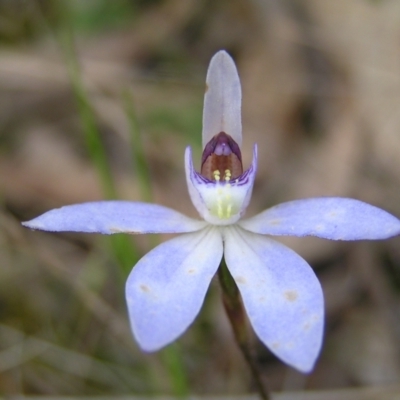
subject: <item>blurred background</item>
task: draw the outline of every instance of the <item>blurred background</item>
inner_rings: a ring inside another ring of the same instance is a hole
[[[201,153],[201,121],[206,69],[211,56],[219,49],[226,49],[236,60],[243,88],[244,165],[249,166],[253,142],[259,144],[259,169],[249,216],[279,202],[311,196],[348,196],[372,203],[400,216],[400,2],[393,0],[281,0],[82,0],[0,0],[0,393],[4,395],[58,394],[63,395],[180,394],[244,394],[254,391],[254,383],[236,347],[223,309],[217,282],[213,282],[199,318],[179,341],[165,350],[148,356],[139,350],[130,333],[124,299],[124,281],[132,266],[143,254],[167,237],[144,237],[41,233],[23,229],[19,223],[60,205],[109,198],[158,202],[195,217],[185,184],[183,153],[187,144],[193,146],[198,167]],[[376,242],[341,243],[309,238],[282,240],[301,254],[314,268],[323,285],[327,310],[325,344],[313,374],[303,376],[280,362],[253,337],[254,350],[261,369],[274,391],[390,386],[400,381],[400,238]]]

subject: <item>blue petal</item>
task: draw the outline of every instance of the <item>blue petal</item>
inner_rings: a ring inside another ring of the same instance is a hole
[[[219,51],[211,59],[207,74],[206,83],[206,89],[204,101],[202,138],[203,148],[216,135],[221,132],[224,132],[231,136],[240,147],[242,142],[241,105],[241,86],[237,70],[234,62],[230,56],[224,51]]]
[[[221,233],[215,228],[207,228],[198,232],[183,235],[161,244],[141,259],[131,272],[126,285],[126,296],[132,330],[137,341],[142,349],[146,351],[155,351],[172,342],[184,332],[193,321],[201,308],[208,286],[219,265],[223,253]]]
[[[225,258],[228,267],[239,288],[250,321],[258,337],[276,356],[286,363],[303,372],[310,372],[321,349],[322,342],[324,310],[322,289],[311,267],[297,254],[285,246],[266,237],[245,231],[239,227],[231,227],[225,229]]]
[[[109,234],[120,233],[175,233],[192,232],[200,229],[206,226],[204,222],[191,219],[176,211],[169,208],[154,204],[136,202],[120,201],[98,201],[66,206],[49,211],[30,221],[22,223],[28,228],[56,232],[67,231]]]
[[[314,198],[297,200],[280,204],[246,220],[241,221],[240,225],[247,230],[257,233],[275,235],[308,236],[308,235],[335,240],[385,239],[400,234],[400,220],[382,209],[354,199],[331,197],[325,198]]]

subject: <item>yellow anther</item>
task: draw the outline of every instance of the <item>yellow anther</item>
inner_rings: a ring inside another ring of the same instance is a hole
[[[219,170],[215,170],[214,172],[213,170],[213,174],[214,178],[217,182],[220,181],[220,172]]]
[[[231,171],[228,169],[227,169],[223,172],[225,172],[224,179],[227,183],[228,182],[231,180],[231,175],[232,177]]]

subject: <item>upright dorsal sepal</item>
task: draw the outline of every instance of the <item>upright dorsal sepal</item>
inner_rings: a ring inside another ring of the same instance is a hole
[[[206,89],[204,101],[203,118],[202,144],[204,149],[213,137],[221,132],[226,132],[240,147],[242,142],[241,105],[241,87],[238,73],[234,62],[227,52],[222,50],[215,54],[210,63],[207,74],[206,83]]]

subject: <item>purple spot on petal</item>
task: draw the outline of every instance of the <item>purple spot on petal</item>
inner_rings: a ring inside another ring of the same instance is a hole
[[[146,285],[145,284],[142,284],[138,287],[140,287],[141,291],[147,293],[151,292],[150,288]]]
[[[288,290],[284,292],[284,297],[290,302],[295,302],[298,298],[298,292],[295,290]]]
[[[280,349],[278,348],[282,345],[278,342],[273,342],[271,346],[272,349],[275,350]]]
[[[269,224],[275,226],[279,226],[282,222],[282,220],[280,219],[276,219],[269,221]]]
[[[245,278],[241,276],[237,276],[239,277],[235,277],[235,280],[237,284],[246,284],[247,282]]]

